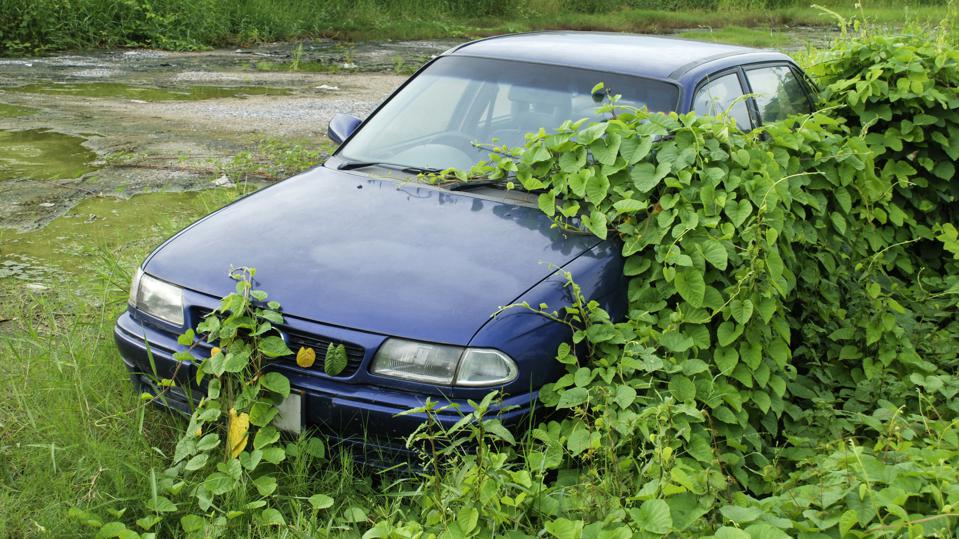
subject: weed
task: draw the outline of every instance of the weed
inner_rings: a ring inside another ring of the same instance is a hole
[[[56,0],[9,0],[0,6],[0,53],[25,54],[50,50],[101,47],[145,46],[178,50],[191,50],[204,47],[323,37],[352,40],[467,38],[507,32],[552,29],[604,30],[658,33],[701,27],[717,29],[729,26],[765,28],[789,26],[831,26],[832,21],[800,0],[752,0],[746,3],[723,0],[620,1],[566,0],[477,1],[427,0],[392,2],[377,0],[311,2],[307,0],[244,1],[212,0],[188,3],[157,0],[135,0],[112,2],[105,0],[75,0],[67,9]],[[936,23],[948,14],[944,3],[911,0],[905,18],[902,4],[884,0],[860,9],[861,14],[881,24],[900,25],[907,19]],[[834,0],[828,4],[847,17],[859,10],[850,3]],[[729,37],[738,43],[738,36],[732,32]]]

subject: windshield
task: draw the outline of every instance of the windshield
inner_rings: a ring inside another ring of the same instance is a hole
[[[621,104],[648,108],[653,111],[669,111],[675,108],[678,98],[678,88],[669,83],[630,76],[559,66],[457,56],[441,57],[414,79],[369,119],[340,152],[340,156],[351,161],[374,162],[421,168],[467,168],[488,157],[488,150],[474,147],[473,142],[518,146],[523,144],[525,133],[558,128],[565,121],[588,117],[598,120],[595,110],[601,103],[590,92],[596,83],[603,82],[610,92],[622,95]]]

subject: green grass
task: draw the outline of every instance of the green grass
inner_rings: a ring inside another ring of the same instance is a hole
[[[676,0],[662,4],[650,1],[542,0],[489,0],[473,2],[462,0],[405,0],[393,3],[380,0],[331,0],[319,3],[308,0],[211,0],[204,2],[184,2],[173,0],[131,0],[123,3],[104,0],[77,0],[67,5],[55,0],[6,0],[0,3],[0,53],[13,54],[47,50],[105,47],[146,46],[169,49],[190,49],[271,41],[329,37],[344,40],[462,39],[511,32],[556,29],[601,30],[646,33],[660,33],[702,28],[731,30],[721,39],[744,44],[777,44],[777,40],[767,40],[734,30],[739,26],[764,31],[800,26],[835,26],[835,18],[799,0],[748,0],[740,3],[729,0]],[[859,15],[881,25],[900,25],[905,22],[938,23],[954,10],[940,1],[907,0],[905,4],[885,0],[858,8],[851,1],[833,0],[825,4],[844,17]]]
[[[0,232],[0,261],[26,258],[36,265],[54,269],[43,279],[32,273],[0,279],[0,378],[6,387],[0,394],[0,538],[43,536],[70,537],[90,534],[90,530],[67,514],[73,507],[110,517],[103,507],[127,507],[131,513],[139,512],[150,489],[150,470],[160,473],[168,464],[174,442],[186,424],[180,417],[143,404],[133,390],[112,339],[112,325],[125,306],[130,271],[152,248],[181,227],[237,197],[238,190],[215,190],[198,193],[148,194],[127,201],[91,198],[41,231],[26,233]],[[320,490],[336,494],[339,509],[355,505],[371,510],[364,500],[375,498],[370,477],[354,476],[348,461],[336,453],[319,465],[306,454],[291,463],[283,483],[289,496],[308,496]],[[328,522],[301,511],[297,528],[317,534],[327,527]],[[101,218],[84,223],[91,213]]]
[[[730,26],[716,29],[706,29],[686,31],[676,34],[680,37],[694,40],[738,44],[752,47],[771,48],[783,48],[792,43],[792,37],[780,31],[749,28],[738,26]]]
[[[46,530],[62,537],[80,532],[66,518],[68,509],[76,505],[91,508],[113,500],[139,497],[148,469],[162,467],[169,440],[175,436],[178,419],[142,406],[131,388],[112,340],[112,323],[125,306],[124,291],[130,270],[154,245],[181,226],[222,204],[229,195],[224,190],[200,194],[174,195],[169,211],[142,212],[142,206],[109,199],[88,201],[43,230],[25,234],[0,231],[0,260],[30,260],[34,265],[50,269],[47,280],[33,281],[31,273],[0,279],[0,375],[6,387],[0,394],[0,537],[30,536]],[[91,211],[106,217],[82,224]],[[143,226],[124,226],[135,221]]]
[[[150,471],[161,472],[168,464],[173,444],[186,424],[179,417],[143,404],[135,393],[113,341],[112,330],[116,318],[125,308],[132,269],[157,245],[187,224],[225,205],[252,188],[248,181],[292,175],[320,161],[332,148],[311,140],[261,140],[220,166],[240,187],[199,192],[142,194],[127,200],[109,197],[87,199],[40,230],[24,232],[0,229],[0,378],[6,386],[0,393],[0,538],[44,536],[69,537],[90,535],[91,530],[67,514],[74,506],[109,518],[103,507],[128,507],[131,513],[141,511],[144,497],[150,490]],[[321,488],[337,495],[337,509],[360,505],[377,494],[371,490],[371,477],[352,476],[352,465],[336,453],[321,465],[312,464],[307,454],[293,462],[283,483],[290,496],[309,496]],[[324,534],[330,521],[314,518],[311,513],[292,508],[284,513],[299,515],[298,529]],[[389,508],[388,500],[376,505]]]

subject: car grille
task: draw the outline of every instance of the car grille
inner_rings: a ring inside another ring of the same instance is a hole
[[[287,334],[289,347],[295,352],[302,347],[311,348],[315,351],[316,361],[311,369],[317,369],[322,372],[328,346],[332,343],[344,345],[348,361],[346,368],[336,377],[346,377],[352,375],[359,368],[364,356],[364,348],[348,343],[336,343],[328,338],[305,333],[287,328],[280,328]]]
[[[289,348],[295,353],[302,347],[314,349],[316,361],[308,370],[323,373],[324,364],[327,350],[330,344],[343,344],[347,357],[347,366],[336,378],[349,377],[358,370],[365,354],[364,348],[355,344],[343,342],[337,342],[327,337],[315,335],[285,326],[275,326],[285,334]],[[212,310],[196,308],[194,312],[194,328]],[[295,365],[295,355],[278,359],[281,361]]]

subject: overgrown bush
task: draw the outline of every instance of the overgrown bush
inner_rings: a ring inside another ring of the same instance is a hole
[[[520,441],[485,414],[494,394],[448,431],[429,421],[410,440],[426,450],[419,480],[397,482],[399,504],[356,526],[367,537],[491,537],[623,538],[668,535],[730,538],[956,536],[959,525],[959,314],[959,239],[956,232],[957,192],[954,162],[959,153],[959,54],[933,34],[895,37],[857,33],[842,41],[815,70],[823,86],[824,110],[742,133],[727,118],[655,113],[619,106],[614,95],[601,110],[611,118],[601,123],[569,122],[554,132],[529,134],[524,148],[492,148],[490,161],[438,180],[491,180],[539,193],[539,207],[559,227],[587,231],[620,245],[629,282],[629,311],[625,320],[613,320],[567,276],[573,304],[544,314],[572,325],[574,342],[561,345],[556,356],[567,374],[541,391],[541,402],[564,415],[536,426]],[[260,525],[285,527],[284,511],[296,511],[296,497],[279,495],[269,519],[258,505]],[[219,507],[200,505],[197,517],[215,527],[230,519]],[[225,455],[214,475],[243,469],[243,453]],[[247,488],[231,491],[246,504],[254,501],[258,478],[251,472]],[[179,487],[202,504],[207,480]],[[417,412],[432,416],[439,404],[429,403]],[[224,325],[202,328],[224,338]],[[268,386],[269,404],[284,393]]]

